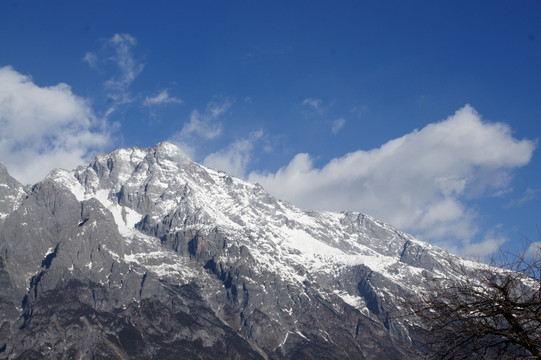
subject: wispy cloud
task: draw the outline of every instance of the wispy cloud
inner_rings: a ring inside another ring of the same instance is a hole
[[[533,200],[537,195],[540,189],[537,189],[527,188],[523,195],[520,197],[516,199],[511,200],[506,206],[507,208],[516,207],[520,207],[529,202]]]
[[[183,102],[182,100],[177,98],[173,97],[170,96],[167,90],[163,90],[158,94],[153,97],[149,97],[147,96],[143,102],[144,107],[145,106],[151,106],[163,104],[182,104]]]
[[[453,238],[460,243],[459,248],[467,247],[476,250],[470,242],[478,231],[475,221],[476,214],[474,209],[468,206],[464,200],[482,196],[489,190],[493,192],[508,186],[513,168],[523,166],[530,161],[535,145],[534,141],[514,139],[507,124],[485,122],[469,104],[444,121],[430,124],[369,151],[356,151],[332,160],[321,168],[314,167],[311,156],[304,153],[296,155],[288,165],[273,173],[250,173],[249,180],[261,183],[270,193],[306,208],[362,211],[392,224],[403,230],[417,234],[426,240],[442,241]]]
[[[97,66],[98,58],[96,54],[92,52],[87,52],[84,57],[83,60],[85,62],[92,68],[97,70]]]
[[[178,135],[181,138],[185,138],[192,135],[196,135],[204,139],[212,139],[218,137],[222,131],[222,124],[217,119],[222,115],[231,107],[231,103],[228,99],[222,102],[211,102],[207,105],[206,110],[202,113],[195,109],[191,112],[190,121],[184,124],[183,127]]]
[[[209,155],[204,159],[203,164],[207,166],[215,169],[224,171],[231,175],[241,178],[245,176],[247,167],[252,157],[252,152],[254,145],[264,134],[262,130],[251,132],[247,138],[241,139],[234,142],[224,149]]]
[[[67,84],[61,83],[53,86],[41,87],[33,83],[31,77],[20,73],[10,67],[2,67],[0,71],[0,157],[14,177],[25,183],[34,183],[43,178],[51,169],[59,167],[73,168],[87,161],[94,152],[103,149],[110,141],[110,129],[105,122],[98,119],[85,99],[75,95]]]
[[[228,99],[223,100],[214,100],[208,103],[205,110],[201,112],[197,109],[192,110],[189,121],[184,123],[181,130],[177,133],[171,136],[169,140],[183,148],[186,153],[194,158],[196,149],[203,142],[218,138],[222,133],[223,124],[219,119],[228,111],[232,104],[232,101]]]
[[[112,61],[117,65],[120,71],[120,75],[106,81],[105,86],[113,90],[124,92],[131,84],[143,69],[144,65],[136,61],[132,53],[132,49],[137,43],[136,38],[128,34],[116,34],[111,38],[109,39],[107,43],[114,51],[115,55],[109,58]]]
[[[346,122],[347,121],[343,118],[339,118],[335,120],[334,120],[332,124],[331,132],[334,134],[337,134],[344,126]]]
[[[495,197],[501,197],[505,196],[505,195],[513,192],[514,191],[513,188],[506,188],[498,190],[492,195]]]
[[[364,105],[353,105],[350,110],[350,113],[358,117],[363,117],[369,110],[368,106]]]
[[[318,113],[322,114],[321,113],[323,112],[322,104],[322,100],[320,99],[312,98],[308,98],[303,100],[302,104],[310,107]]]
[[[133,49],[137,44],[136,38],[129,34],[115,34],[110,38],[105,40],[102,48],[98,53],[92,52],[87,52],[83,59],[92,68],[98,70],[113,63],[118,71],[103,83],[110,96],[118,105],[132,101],[128,90],[130,86],[143,69],[144,65],[136,60],[133,53]]]

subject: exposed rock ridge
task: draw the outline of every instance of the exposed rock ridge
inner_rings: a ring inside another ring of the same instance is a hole
[[[400,308],[403,299],[423,291],[421,280],[423,272],[445,272],[448,254],[363,214],[303,211],[286,202],[273,198],[260,187],[195,163],[177,147],[165,141],[151,148],[121,149],[96,157],[89,166],[70,171],[55,170],[44,180],[27,190],[10,176],[0,162],[0,257],[0,359],[59,357],[138,359],[143,358],[259,358],[288,359],[299,358],[410,359],[419,356],[411,345],[416,336],[415,326],[390,316]]]

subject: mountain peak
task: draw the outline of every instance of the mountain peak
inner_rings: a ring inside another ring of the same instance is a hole
[[[4,163],[0,160],[0,191],[0,214],[0,223],[13,211],[18,207],[22,199],[26,192],[24,186],[20,183],[14,178],[10,175]]]
[[[126,337],[134,341],[142,341],[152,352],[162,347],[175,352],[173,334],[189,334],[181,341],[197,343],[201,351],[227,340],[223,334],[235,334],[237,341],[267,358],[295,358],[295,354],[327,358],[379,358],[384,353],[390,358],[412,358],[411,340],[415,335],[409,324],[400,320],[389,320],[390,314],[401,306],[401,300],[423,290],[421,273],[444,270],[444,261],[449,255],[370,217],[357,213],[338,213],[300,210],[291,204],[275,199],[258,186],[198,164],[190,159],[180,148],[168,142],[161,142],[150,148],[125,148],[97,156],[88,166],[71,171],[56,170],[26,197],[16,197],[20,211],[9,203],[0,227],[0,254],[9,254],[5,272],[0,271],[0,283],[10,284],[12,290],[0,290],[0,313],[4,303],[25,325],[13,324],[10,339],[24,339],[29,330],[49,338],[45,343],[56,344],[64,334],[42,331],[39,319],[40,309],[62,308],[65,301],[50,294],[76,294],[69,303],[72,308],[84,308],[65,323],[75,323],[87,310],[104,317],[98,325],[90,314],[80,333],[98,334],[130,319],[150,314],[141,321],[127,321]],[[80,343],[79,336],[65,341],[83,353],[99,344],[116,347],[110,354],[128,351],[122,342],[89,337],[88,343]],[[16,352],[22,341],[3,339],[0,333],[0,350],[3,340],[10,352]],[[200,319],[212,319],[211,325],[188,332],[194,325],[203,326]],[[7,194],[9,199],[19,193],[0,186],[0,195]],[[225,358],[230,357],[223,350],[211,349]],[[156,353],[145,353],[146,357],[164,358]],[[105,319],[117,319],[111,325]],[[152,324],[150,330],[141,324]],[[372,349],[370,354],[361,349]]]
[[[3,183],[7,181],[7,179],[13,179],[9,174],[7,168],[4,163],[0,160],[0,183]]]
[[[156,150],[156,152],[167,156],[174,157],[188,157],[182,149],[168,141],[163,141],[158,143],[152,148]]]

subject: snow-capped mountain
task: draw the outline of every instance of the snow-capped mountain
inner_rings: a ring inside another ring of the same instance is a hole
[[[99,156],[88,166],[71,171],[55,170],[45,179],[32,187],[24,187],[10,176],[0,162],[0,359],[33,359],[52,358],[111,359],[248,358],[409,359],[418,357],[416,325],[398,316],[405,300],[423,291],[423,273],[444,274],[452,256],[363,214],[303,211],[266,193],[261,186],[243,181],[195,163],[174,145],[164,141],[151,148],[121,149]]]

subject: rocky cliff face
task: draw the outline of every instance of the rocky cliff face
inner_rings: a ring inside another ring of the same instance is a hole
[[[195,163],[172,144],[165,142],[148,149],[122,149],[97,157],[89,166],[70,171],[56,170],[40,183],[26,189],[9,175],[0,162],[0,359],[80,358],[85,359],[205,359],[209,358],[256,359],[411,359],[417,357],[415,325],[397,317],[403,300],[422,291],[422,273],[444,273],[449,255],[368,216],[357,213],[306,212],[270,196],[258,185],[248,183]]]

